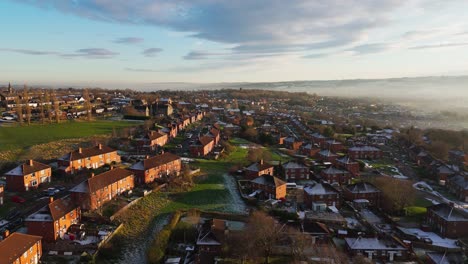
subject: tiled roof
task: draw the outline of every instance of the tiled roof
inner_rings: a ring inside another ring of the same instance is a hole
[[[176,155],[169,152],[168,152],[163,153],[163,154],[148,158],[143,161],[143,166],[135,164],[135,166],[132,166],[131,169],[137,169],[138,171],[138,168],[146,170],[151,168],[155,168],[174,161],[182,159],[180,157]]]
[[[323,183],[313,183],[312,185],[304,187],[304,192],[305,192],[309,195],[317,195],[334,194],[338,194],[338,190],[337,192],[334,188],[327,184]]]
[[[158,131],[151,131],[151,132],[147,134],[147,138],[151,140],[153,140],[166,136],[166,134],[157,132]]]
[[[54,201],[48,205],[52,218],[54,221],[59,219],[64,216],[78,207],[72,200],[70,196],[66,196],[66,197],[61,198]]]
[[[273,167],[274,166],[266,163],[261,164],[259,163],[254,163],[245,169],[247,170],[257,172],[265,170]]]
[[[381,151],[377,148],[372,146],[354,146],[356,147],[352,147],[348,150],[351,151],[359,151],[363,152],[372,151]]]
[[[95,176],[88,179],[88,184],[90,193],[93,193],[99,190],[131,175],[133,175],[133,172],[124,169],[118,168],[114,168],[116,169],[113,169]]]
[[[199,139],[200,144],[203,146],[205,146],[211,143],[212,141],[213,143],[213,138],[206,136],[201,136]]]
[[[290,161],[290,162],[285,163],[282,165],[283,169],[301,169],[308,168],[307,166],[300,164],[299,163]]]
[[[51,167],[47,165],[36,161],[31,160],[27,162],[26,162],[11,170],[6,173],[5,174],[5,175],[22,176],[30,174],[36,172],[41,171],[45,169],[49,169]]]
[[[79,149],[71,152],[64,156],[59,159],[63,160],[67,160],[71,161],[85,158],[104,154],[113,152],[117,150],[115,150],[107,146],[102,145],[98,145],[90,148],[82,148]],[[81,149],[81,153],[80,154],[80,149]]]
[[[263,175],[259,177],[258,177],[255,179],[251,181],[251,182],[263,185],[275,187],[278,187],[287,183],[284,181],[274,176],[268,175]]]
[[[434,205],[427,208],[427,209],[432,211],[435,214],[439,216],[447,221],[457,221],[468,222],[468,214],[464,211],[461,209],[456,208],[444,203]]]
[[[349,173],[346,171],[344,171],[336,168],[332,166],[322,171],[323,173],[328,174],[340,174]]]
[[[36,243],[41,241],[42,237],[18,233],[13,233],[4,240],[0,242],[0,263],[12,263],[22,255]]]

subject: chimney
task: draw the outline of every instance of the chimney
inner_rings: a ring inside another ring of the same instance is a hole
[[[29,161],[29,165],[32,166],[33,166],[33,160],[31,158]]]
[[[5,239],[10,235],[10,231],[7,229],[5,229],[3,233],[3,239]]]
[[[98,147],[101,151],[102,149],[102,144],[98,144]]]
[[[263,159],[261,159],[260,162],[261,165],[265,164],[264,163]]]
[[[78,150],[78,154],[79,152],[81,155],[82,151],[82,149],[81,146]]]
[[[91,174],[91,178],[95,176],[95,173],[93,171]]]
[[[54,197],[52,196],[50,196],[49,199],[49,203],[52,203],[54,201]]]
[[[110,167],[110,170],[113,170],[114,168],[114,166],[112,164]]]
[[[147,155],[146,154],[145,159],[149,159],[150,157],[151,156]]]

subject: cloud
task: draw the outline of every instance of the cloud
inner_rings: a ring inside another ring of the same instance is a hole
[[[370,44],[364,44],[352,47],[352,48],[345,50],[346,51],[350,51],[355,55],[361,55],[384,52],[391,49],[393,45],[386,43],[372,43]]]
[[[145,49],[142,53],[144,56],[149,57],[153,57],[157,55],[159,53],[163,51],[163,49],[159,48],[147,48],[149,49]]]
[[[141,43],[145,40],[143,38],[133,37],[125,37],[123,38],[119,38],[114,41],[114,43],[123,44],[136,44]]]
[[[0,51],[4,51],[18,53],[28,55],[55,55],[59,54],[58,52],[50,51],[43,51],[27,49],[23,49],[7,48],[0,48]]]
[[[62,57],[69,57],[67,58],[74,57],[80,57],[92,59],[109,59],[114,57],[118,55],[119,53],[111,51],[107,49],[101,48],[83,48],[85,49],[80,49],[75,51],[75,53],[65,54],[61,54]]]
[[[137,72],[159,72],[161,71],[151,69],[135,68],[125,68],[126,71]]]
[[[409,47],[409,49],[421,50],[422,49],[433,49],[444,48],[455,47],[468,46],[468,42],[461,42],[459,43],[450,43],[434,44],[424,45]]]
[[[91,0],[69,1],[45,0],[16,0],[18,1],[91,19],[116,23],[152,25],[169,29],[178,32],[183,32],[197,38],[226,44],[231,46],[233,55],[245,53],[255,54],[264,53],[280,55],[284,53],[301,52],[306,52],[318,49],[341,47],[352,44],[359,40],[371,30],[387,25],[394,10],[407,2],[403,0],[388,0],[376,1],[372,0],[352,1],[333,0],[323,1],[300,0],[290,1],[278,0],[262,1],[240,0],[236,1],[190,0],[169,1],[159,0],[140,0],[137,5],[133,1],[123,0]],[[214,56],[198,56],[201,54],[193,54],[186,59],[210,58]]]
[[[327,57],[331,54],[325,53],[318,53],[316,54],[311,54],[303,56],[302,57],[302,58],[307,59],[315,59]]]
[[[183,59],[188,60],[202,60],[215,58],[219,56],[225,56],[230,54],[228,53],[218,53],[212,52],[196,51],[192,51],[190,52],[184,56],[183,55]]]

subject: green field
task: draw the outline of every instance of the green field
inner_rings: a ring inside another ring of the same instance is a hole
[[[84,122],[68,121],[58,124],[38,125],[36,124],[28,126],[10,126],[0,127],[0,151],[24,148],[31,146],[50,142],[63,139],[78,138],[89,137],[94,135],[111,134],[114,128],[117,130],[125,127],[138,125],[138,123],[125,121],[104,121]]]

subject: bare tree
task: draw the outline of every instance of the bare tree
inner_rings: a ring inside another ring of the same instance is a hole
[[[17,96],[15,100],[17,117],[19,124],[22,125],[23,123],[23,117],[22,100],[21,101],[20,96]]]
[[[50,112],[51,106],[51,102],[50,91],[46,90],[44,96],[45,106],[44,106],[46,114],[47,114],[48,122],[51,123],[52,121],[52,116]]]
[[[26,85],[24,85],[23,96],[23,101],[25,105],[26,115],[26,120],[28,125],[30,125],[31,121],[31,106],[29,104],[29,94],[28,89]]]
[[[87,112],[87,121],[91,121],[92,117],[92,106],[90,101],[89,90],[84,88],[83,97],[85,101],[85,108]]]
[[[55,94],[54,97],[54,103],[53,101],[54,110],[56,121],[56,123],[60,123],[60,107],[59,102]]]
[[[45,124],[45,115],[44,110],[45,112],[44,105],[44,96],[41,92],[39,99],[40,117],[42,125],[43,124]]]

